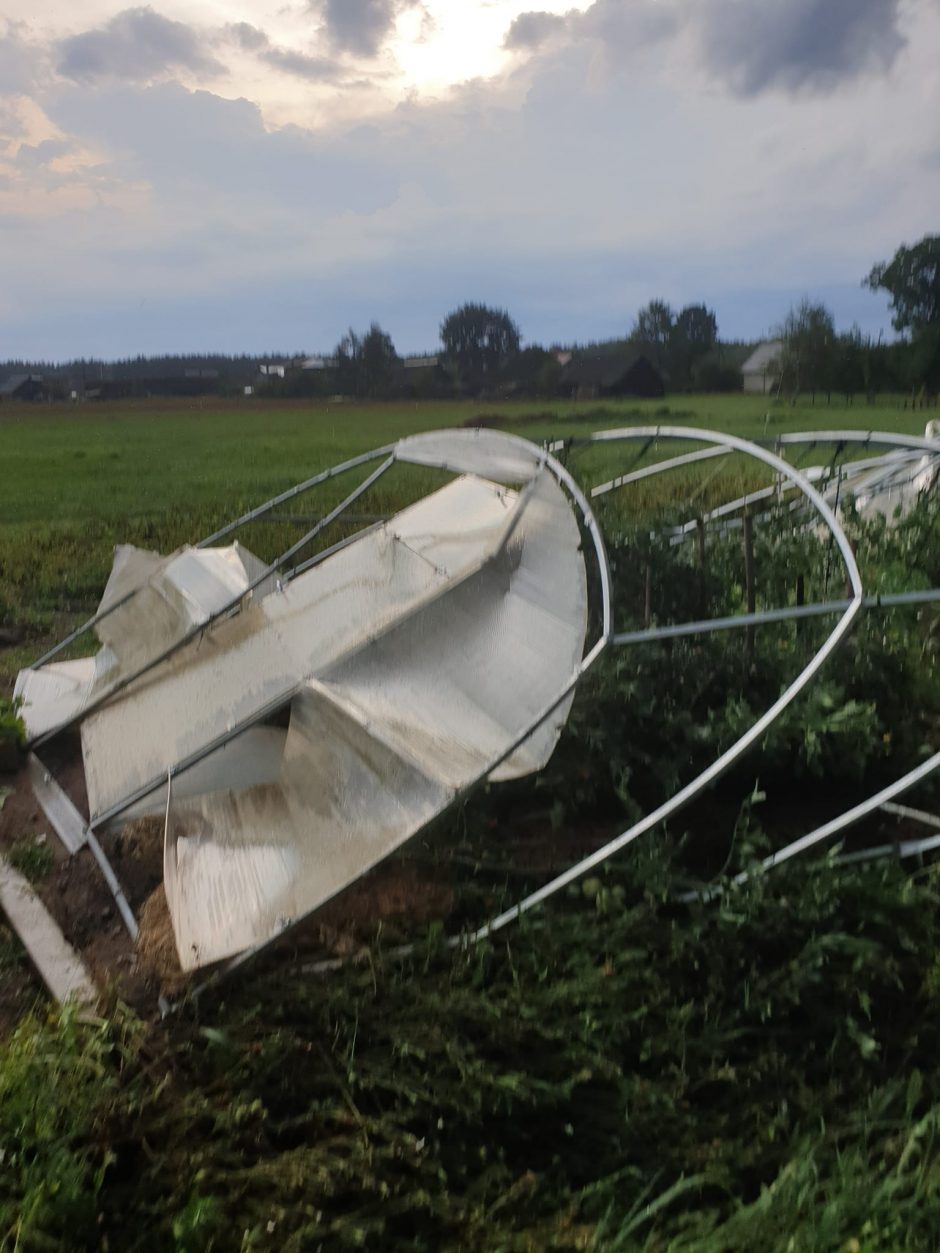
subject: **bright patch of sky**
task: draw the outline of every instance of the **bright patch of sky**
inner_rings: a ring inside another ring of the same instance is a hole
[[[442,316],[465,299],[507,306],[530,342],[571,342],[624,333],[649,298],[710,304],[724,336],[753,339],[772,329],[803,294],[829,301],[840,326],[890,332],[886,303],[859,283],[874,262],[940,227],[939,0],[533,0],[305,0],[288,4],[222,0],[155,0],[150,4],[8,0],[0,38],[0,359],[185,350],[329,349],[347,328],[379,319],[402,351],[433,348]]]

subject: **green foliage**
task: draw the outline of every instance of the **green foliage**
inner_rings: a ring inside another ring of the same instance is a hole
[[[901,245],[890,262],[875,265],[864,283],[874,290],[883,289],[890,294],[895,329],[909,332],[913,340],[910,364],[912,383],[935,391],[940,384],[940,236],[926,236],[912,247]]]
[[[32,882],[40,882],[48,876],[54,864],[54,854],[46,839],[42,838],[25,837],[14,843],[7,856],[11,864],[19,873]]]
[[[818,390],[827,391],[832,389],[837,339],[832,315],[826,307],[804,299],[787,315],[781,331],[783,346],[780,360],[781,386],[790,396],[795,397],[805,390],[814,393]]]
[[[864,283],[874,290],[883,289],[890,293],[895,329],[916,331],[940,322],[940,235],[925,237],[912,247],[901,245],[889,263],[876,263]]]
[[[0,1046],[0,1249],[82,1248],[96,1245],[98,1197],[113,1157],[99,1140],[99,1125],[118,1089],[119,1072],[115,1064],[138,1031],[130,1021],[115,1030],[104,1023],[80,1024],[73,1012],[67,1009],[56,1019],[44,1022],[27,1017]],[[122,1031],[130,1032],[130,1038],[121,1039]]]
[[[109,1024],[30,1019],[0,1043],[0,1248],[475,1249],[932,1250],[940,1246],[938,1151],[940,993],[938,872],[796,863],[735,889],[726,877],[753,866],[780,833],[773,816],[799,791],[795,835],[819,799],[866,791],[918,761],[940,726],[937,612],[917,609],[865,614],[846,646],[748,761],[675,830],[653,832],[568,894],[481,947],[451,952],[434,928],[404,962],[376,944],[365,961],[321,981],[292,967],[287,951],[155,1028],[118,1009]],[[476,797],[428,847],[446,866],[456,847],[477,857],[473,873],[462,874],[451,927],[476,921],[525,877],[512,863],[514,820],[544,804],[543,842],[571,861],[570,839],[621,827],[688,780],[780,693],[827,632],[824,621],[754,632],[614,650],[578,696],[566,735],[543,777]],[[211,422],[188,433],[205,489],[186,457],[162,483],[166,507],[154,507],[145,436],[126,424],[133,455],[104,468],[94,494],[67,473],[37,490],[26,473],[0,504],[22,525],[0,531],[0,571],[13,603],[37,604],[49,617],[93,606],[118,538],[166,550],[295,479],[304,454],[309,471],[392,437],[407,418],[391,408],[326,429],[324,414],[274,418],[245,442],[258,456],[202,457],[222,428]],[[751,473],[730,464],[702,484],[685,479],[630,496],[649,515],[625,517],[612,497],[604,523],[616,572],[618,628],[643,625],[649,567],[652,622],[739,611],[746,601],[739,539],[708,543],[703,569],[694,544],[673,547],[650,537],[660,523],[685,521]],[[884,591],[940,585],[937,503],[923,505],[895,526],[848,520],[868,587]],[[758,606],[793,602],[800,579],[806,600],[843,595],[842,574],[828,547],[781,519],[755,531]],[[767,401],[728,396],[673,415],[760,435]],[[676,905],[676,889],[720,873],[724,895],[708,904]],[[31,465],[46,440],[16,432],[22,466]],[[296,532],[280,521],[260,533],[259,551]],[[90,454],[97,465],[109,443],[94,423]],[[0,934],[0,968],[21,952]],[[427,428],[466,413],[421,413]],[[804,409],[784,419],[807,426],[816,419]]]
[[[583,893],[489,945],[451,954],[431,934],[414,959],[400,963],[376,948],[367,967],[347,967],[323,982],[291,970],[246,972],[217,1000],[147,1036],[121,1012],[112,1026],[29,1020],[0,1046],[0,1134],[8,1156],[0,1180],[0,1217],[10,1245],[18,1232],[21,1247],[219,1248],[548,1249],[819,1249],[934,1249],[940,1236],[940,1176],[936,1143],[940,1083],[933,1052],[940,1016],[938,883],[933,873],[912,884],[895,868],[794,867],[728,892],[720,902],[689,907],[630,903],[669,868],[664,845],[653,860],[626,859]]]
[[[367,332],[360,336],[351,328],[337,345],[334,354],[335,365],[330,372],[335,380],[335,390],[341,393],[361,397],[375,397],[390,394],[397,379],[400,365],[391,337],[374,321]]]
[[[25,728],[19,712],[19,703],[0,695],[0,772],[14,769],[18,763],[19,757],[25,745]]]
[[[478,384],[494,376],[506,360],[519,351],[520,341],[519,329],[506,311],[488,307],[482,304],[468,303],[450,313],[441,324],[440,335],[445,357],[458,369],[461,383]]]
[[[25,954],[22,946],[12,932],[4,925],[0,923],[0,976],[5,971],[20,968],[25,964]]]

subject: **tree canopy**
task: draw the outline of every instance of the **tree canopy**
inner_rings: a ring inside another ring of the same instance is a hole
[[[783,348],[781,355],[782,385],[795,397],[801,390],[829,390],[832,385],[832,374],[836,348],[836,336],[832,314],[823,304],[815,304],[804,298],[787,316],[782,328]]]
[[[445,355],[465,377],[481,379],[494,375],[506,359],[520,349],[520,331],[507,312],[476,303],[467,303],[450,313],[441,324],[440,335]]]
[[[714,313],[703,304],[687,305],[676,315],[668,303],[657,298],[639,311],[630,334],[630,341],[645,351],[659,368],[664,369],[675,381],[687,384],[691,381],[693,368],[696,362],[713,348],[717,341],[717,321]]]
[[[375,397],[387,391],[395,376],[399,361],[391,338],[376,322],[372,322],[368,331],[360,336],[351,328],[337,345],[334,352],[336,381],[340,390],[354,395]]]
[[[874,290],[883,289],[890,294],[894,328],[910,334],[911,344],[908,372],[911,384],[933,390],[940,388],[940,235],[926,236],[914,246],[900,246],[891,261],[875,265],[863,283]]]
[[[657,299],[652,301],[638,312],[630,337],[633,340],[653,348],[664,350],[668,347],[672,334],[674,317],[672,309],[666,302]]]
[[[940,324],[940,235],[925,237],[912,247],[900,246],[891,261],[876,264],[863,283],[873,290],[883,289],[890,294],[894,329],[914,332]]]

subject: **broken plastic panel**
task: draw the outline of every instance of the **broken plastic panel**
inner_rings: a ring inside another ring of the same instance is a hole
[[[395,446],[395,458],[460,476],[283,584],[240,547],[185,549],[171,557],[120,547],[95,626],[103,646],[97,657],[24,671],[18,682],[30,738],[47,735],[70,720],[79,723],[92,828],[151,813],[166,813],[165,887],[182,967],[191,970],[261,944],[338,893],[424,827],[476,782],[520,777],[545,766],[566,718],[585,648],[587,587],[579,524],[560,481],[565,473],[534,445],[498,432],[468,430],[412,437]]]

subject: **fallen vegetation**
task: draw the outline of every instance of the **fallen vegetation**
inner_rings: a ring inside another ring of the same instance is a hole
[[[932,1250],[940,1246],[940,1073],[935,1058],[940,1019],[940,872],[935,865],[840,865],[837,853],[757,874],[759,857],[913,767],[940,738],[937,610],[869,611],[815,685],[719,789],[515,927],[470,950],[449,950],[434,913],[405,908],[383,925],[334,916],[339,951],[359,957],[326,977],[303,970],[306,950],[290,945],[160,1022],[112,997],[98,1022],[36,1010],[0,1041],[0,1248],[554,1250]],[[732,742],[812,654],[828,627],[819,621],[705,638],[692,637],[610,653],[580,692],[556,756],[539,779],[482,792],[409,851],[412,897],[436,891],[449,934],[471,927],[662,800]],[[604,531],[611,537],[619,628],[740,611],[745,601],[740,541],[675,547],[651,536],[651,523],[684,520],[701,502],[668,495],[638,524],[612,500]],[[867,587],[881,592],[940,585],[940,514],[935,500],[894,527],[849,521]],[[757,606],[843,595],[841,569],[826,545],[776,525],[754,532]],[[61,608],[67,566],[51,533],[31,551],[6,541],[17,603]],[[105,545],[96,535],[77,567],[74,607],[86,611]],[[709,903],[676,904],[677,892],[707,881],[725,890]],[[193,518],[172,513],[140,522],[163,540]],[[16,944],[0,929],[0,978],[22,965]],[[883,817],[852,840],[896,838],[898,821]],[[404,960],[392,951],[405,938],[417,946]],[[756,872],[744,887],[730,883],[738,870]],[[916,801],[929,807],[938,789],[922,788]]]

